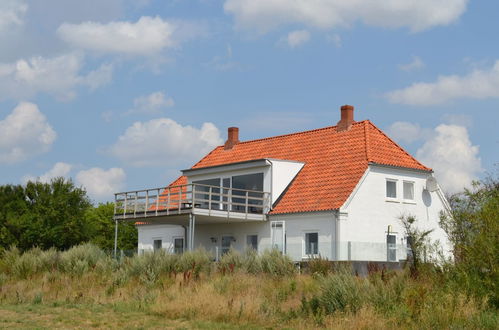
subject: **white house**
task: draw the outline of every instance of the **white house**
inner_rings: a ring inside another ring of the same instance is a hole
[[[402,215],[415,215],[420,228],[433,229],[431,236],[432,241],[439,240],[445,251],[450,250],[445,234],[438,226],[439,212],[448,210],[448,205],[429,168],[417,161],[368,120],[357,122],[353,120],[354,106],[346,105],[341,107],[341,118],[337,125],[313,130],[243,142],[239,141],[238,128],[230,127],[225,145],[217,147],[189,169],[183,170],[181,176],[167,187],[116,194],[115,221],[135,221],[138,228],[138,251],[165,249],[178,254],[187,249],[203,247],[217,258],[231,248],[242,250],[251,248],[261,251],[275,247],[297,261],[320,255],[332,260],[397,261],[407,259],[407,238],[398,218]]]

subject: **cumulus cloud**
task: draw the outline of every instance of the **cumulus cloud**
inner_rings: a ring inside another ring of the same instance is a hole
[[[310,40],[310,33],[306,30],[297,30],[289,33],[285,39],[290,48],[294,48],[302,45]]]
[[[134,99],[133,104],[134,102],[134,108],[128,112],[131,113],[136,113],[155,114],[160,113],[162,109],[174,106],[174,101],[172,97],[167,97],[164,92],[158,91],[152,93],[148,95],[141,96]]]
[[[387,134],[396,141],[399,142],[411,143],[420,140],[427,138],[432,134],[431,130],[427,128],[422,128],[419,124],[415,123],[405,122],[394,122],[387,130]]]
[[[80,74],[84,63],[84,59],[82,55],[72,53],[50,58],[46,58],[39,56],[28,59],[20,59],[13,63],[4,64],[0,63],[0,99],[10,98],[23,98],[30,97],[40,92],[51,94],[62,100],[68,100],[73,98],[76,93],[74,89],[78,86],[86,86],[92,89],[97,88],[110,82],[112,78],[112,66],[108,64],[104,64],[95,70],[84,75]]]
[[[21,26],[24,22],[24,15],[28,9],[28,5],[24,1],[20,0],[2,0],[0,3],[0,33],[6,31],[13,26]]]
[[[426,106],[442,104],[453,100],[466,98],[471,99],[476,99],[499,98],[499,60],[497,60],[492,68],[488,70],[475,70],[468,74],[463,76],[453,75],[438,77],[437,81],[428,83],[421,82],[402,89],[392,91],[385,94],[385,96],[390,102],[395,103],[420,106]]]
[[[78,48],[104,53],[118,53],[134,55],[151,55],[156,54],[166,48],[170,48],[176,46],[176,41],[173,36],[176,29],[175,24],[162,19],[159,17],[151,17],[143,16],[137,22],[117,21],[110,22],[106,24],[95,22],[86,22],[78,24],[63,23],[57,30],[58,36],[66,42]]]
[[[160,165],[164,166],[173,165],[184,165],[189,162],[195,161],[218,145],[223,143],[218,129],[213,123],[204,123],[200,129],[190,126],[183,126],[171,119],[167,118],[160,118],[144,122],[136,122],[131,126],[127,128],[124,134],[119,137],[117,142],[112,146],[108,150],[111,154],[125,162],[134,166],[138,167]]]
[[[121,168],[111,168],[107,170],[101,168],[95,167],[90,169],[79,171],[76,176],[76,180],[77,184],[82,185],[90,196],[97,199],[102,199],[111,198],[115,192],[122,191],[125,185],[126,176],[125,171]]]
[[[34,182],[36,181],[46,183],[50,182],[53,179],[59,177],[63,177],[67,178],[72,168],[72,165],[67,163],[61,162],[57,162],[50,170],[43,174],[37,177],[29,175],[23,177],[23,182],[27,182],[30,181]]]
[[[225,12],[234,16],[237,28],[254,29],[263,33],[282,25],[295,24],[301,24],[322,29],[329,29],[337,27],[347,27],[359,22],[373,26],[392,28],[407,27],[416,32],[442,25],[447,25],[457,20],[465,11],[468,0],[391,0],[383,1],[361,0],[354,1],[334,0],[226,0],[224,4]]]
[[[460,191],[465,187],[469,187],[471,183],[483,170],[481,166],[481,160],[479,156],[479,147],[471,143],[466,127],[454,125],[441,124],[435,128],[434,136],[428,139],[417,152],[417,159],[426,165],[431,167],[435,170],[435,175],[445,192],[454,193]]]
[[[39,110],[36,104],[25,102],[20,102],[6,118],[0,121],[0,164],[12,164],[23,161],[45,152],[49,151],[51,146],[56,138],[56,133],[50,125],[45,117]]]
[[[403,64],[399,65],[399,69],[403,71],[409,72],[419,70],[425,67],[425,65],[423,61],[417,56],[413,56],[412,59],[412,61],[406,64]]]

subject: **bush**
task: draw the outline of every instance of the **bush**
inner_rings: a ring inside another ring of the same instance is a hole
[[[246,273],[251,274],[258,274],[262,272],[261,258],[258,254],[257,250],[253,249],[246,249],[242,257],[242,267]]]
[[[241,267],[243,263],[243,259],[240,253],[235,250],[231,248],[229,251],[222,256],[218,264],[218,268],[221,273],[224,274],[228,273],[232,273],[237,269],[241,268]]]
[[[261,268],[262,272],[275,276],[289,276],[295,274],[295,269],[292,261],[287,255],[283,255],[281,252],[276,249],[264,251],[260,258]]]
[[[194,251],[187,251],[181,255],[178,264],[178,271],[184,273],[184,278],[188,280],[192,274],[195,278],[199,278],[199,275],[203,272],[210,273],[211,267],[211,256],[205,249],[199,249]]]
[[[66,251],[61,253],[61,267],[63,271],[75,275],[81,275],[89,270],[93,270],[96,266],[99,260],[103,260],[109,261],[110,259],[101,249],[94,245],[90,243],[86,243],[81,245],[75,246]]]
[[[309,260],[308,263],[308,272],[313,275],[320,275],[324,276],[331,272],[332,268],[332,264],[328,259],[323,257],[319,255],[318,257],[314,257]]]

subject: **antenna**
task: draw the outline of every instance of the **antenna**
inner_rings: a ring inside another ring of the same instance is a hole
[[[438,190],[438,185],[436,179],[433,177],[431,176],[427,178],[426,183],[426,189],[430,192],[434,192]]]

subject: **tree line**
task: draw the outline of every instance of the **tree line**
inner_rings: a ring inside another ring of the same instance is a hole
[[[114,246],[114,222],[112,218],[114,210],[113,203],[104,203],[94,206],[83,188],[77,186],[70,180],[62,178],[54,178],[50,183],[34,182],[29,182],[24,185],[0,185],[0,250],[15,246],[22,250],[26,250],[35,247],[46,249],[53,247],[62,250],[68,249],[72,246],[87,242],[91,242],[106,250],[112,250]],[[137,231],[133,223],[120,223],[118,235],[118,245],[121,250],[135,250],[137,245]]]

